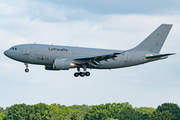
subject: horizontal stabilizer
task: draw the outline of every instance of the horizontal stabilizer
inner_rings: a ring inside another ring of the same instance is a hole
[[[150,56],[145,57],[147,58],[159,58],[171,55],[174,55],[176,53],[169,53],[167,54],[162,54]]]

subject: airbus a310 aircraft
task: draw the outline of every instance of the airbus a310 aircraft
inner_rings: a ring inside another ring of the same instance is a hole
[[[146,63],[158,60],[165,59],[170,55],[172,55],[176,53],[160,54],[159,53],[163,45],[172,26],[171,24],[162,24],[144,40],[144,41],[134,48],[127,50],[112,50],[104,49],[86,48],[80,47],[58,46],[54,45],[32,44],[27,44],[17,45],[12,47],[8,50],[5,51],[4,54],[11,59],[25,63],[26,67],[25,72],[29,72],[28,65],[29,64],[31,64],[44,65],[46,70],[68,70],[71,68],[77,68],[77,72],[73,73],[75,77],[81,76],[82,77],[86,76],[90,76],[90,72],[87,71],[87,68],[94,69],[111,69],[127,67]],[[82,68],[83,72],[80,71],[80,68]]]

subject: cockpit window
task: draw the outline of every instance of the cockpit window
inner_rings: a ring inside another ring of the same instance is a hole
[[[11,47],[10,50],[17,50],[17,48]]]

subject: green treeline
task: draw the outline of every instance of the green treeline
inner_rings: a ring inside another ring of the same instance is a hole
[[[165,103],[161,105],[159,105],[156,109],[149,107],[147,107],[133,108],[131,104],[127,103],[110,103],[98,105],[89,106],[87,105],[78,105],[68,106],[57,104],[53,104],[49,105],[42,103],[41,103],[33,105],[19,104],[17,104],[13,105],[4,109],[0,107],[0,120],[180,120],[180,109],[178,105],[177,104],[169,103]]]

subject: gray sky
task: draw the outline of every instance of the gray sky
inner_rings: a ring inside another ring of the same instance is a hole
[[[80,105],[84,104],[93,105],[105,103],[122,102],[128,102],[135,107],[140,107],[144,106],[151,107],[156,107],[165,102],[170,102],[180,104],[180,73],[180,57],[179,53],[180,37],[179,31],[180,27],[180,2],[177,0],[172,0],[168,2],[161,0],[156,1],[154,0],[149,1],[139,0],[140,1],[130,0],[125,1],[119,0],[93,0],[89,1],[79,0],[36,0],[2,0],[0,3],[0,45],[0,89],[1,93],[0,106],[5,107],[20,103],[35,104],[42,102],[49,104],[56,103],[68,105],[78,104]],[[158,27],[161,23],[169,23],[174,25],[160,53],[178,53],[165,60],[150,63],[138,66],[120,69],[108,70],[90,70],[92,76],[81,78],[82,77],[75,78],[73,75],[76,69],[72,69],[68,71],[48,71],[44,70],[44,66],[30,65],[30,71],[28,74],[24,72],[25,67],[22,63],[11,60],[3,55],[4,51],[14,45],[20,44],[31,43],[54,44],[59,45],[76,46],[98,48],[125,50],[136,46]]]

